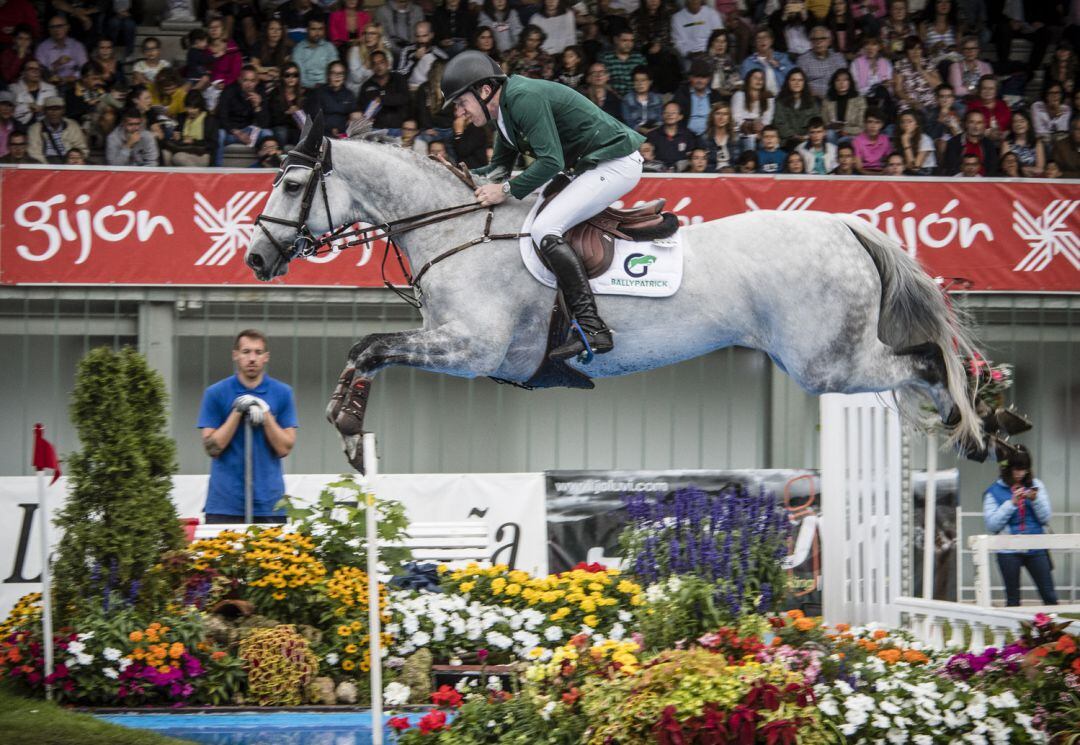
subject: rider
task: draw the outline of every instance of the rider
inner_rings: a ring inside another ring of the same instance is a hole
[[[570,228],[602,211],[633,188],[641,178],[643,161],[637,150],[645,139],[572,89],[561,84],[514,75],[508,78],[487,53],[466,50],[453,58],[444,69],[441,85],[447,108],[452,105],[456,116],[465,116],[478,128],[494,121],[497,131],[491,164],[473,171],[478,175],[509,173],[521,152],[535,158],[519,175],[500,184],[485,184],[476,189],[477,202],[486,206],[497,205],[510,196],[522,199],[564,171],[572,171],[576,176],[534,219],[530,234],[556,278],[580,331],[550,353],[552,359],[572,358],[589,348],[599,355],[613,348],[612,332],[600,319],[583,262],[562,237]]]

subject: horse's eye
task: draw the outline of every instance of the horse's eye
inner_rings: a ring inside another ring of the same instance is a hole
[[[286,182],[285,187],[286,192],[291,193],[297,193],[300,189],[300,184],[296,182]]]

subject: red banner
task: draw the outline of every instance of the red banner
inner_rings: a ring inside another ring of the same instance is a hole
[[[0,284],[260,285],[243,262],[244,251],[271,186],[272,175],[266,171],[241,172],[25,169],[0,168]],[[657,176],[644,178],[625,203],[662,197],[686,225],[752,210],[817,210],[854,213],[894,237],[935,276],[971,280],[971,290],[1080,292],[1080,185],[1074,182],[1043,181],[818,179],[810,178]],[[382,242],[305,261],[294,261],[288,276],[275,282],[289,286],[382,287]],[[387,263],[388,280],[400,282],[402,278],[393,260]]]

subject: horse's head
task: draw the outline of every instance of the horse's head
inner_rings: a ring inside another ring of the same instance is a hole
[[[287,154],[276,176],[263,212],[256,219],[256,227],[244,259],[258,279],[265,281],[286,274],[290,260],[296,257],[309,254],[317,245],[317,237],[337,227],[332,216],[346,218],[352,201],[341,179],[332,178],[331,142],[323,136],[323,118],[321,112],[307,120],[301,133],[299,144]]]

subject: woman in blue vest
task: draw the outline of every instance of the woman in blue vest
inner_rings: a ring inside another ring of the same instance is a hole
[[[1025,446],[1018,445],[1015,450],[1001,465],[1000,478],[992,484],[984,494],[984,516],[987,529],[990,533],[1000,533],[1005,530],[1014,535],[1033,535],[1047,532],[1044,528],[1051,516],[1051,506],[1044,484],[1033,476],[1031,469],[1031,455]],[[1020,606],[1020,567],[1026,567],[1036,586],[1044,604],[1057,605],[1057,597],[1052,578],[1052,564],[1047,550],[1037,549],[1025,551],[1000,550],[996,552],[998,564],[1005,583],[1007,606]]]

